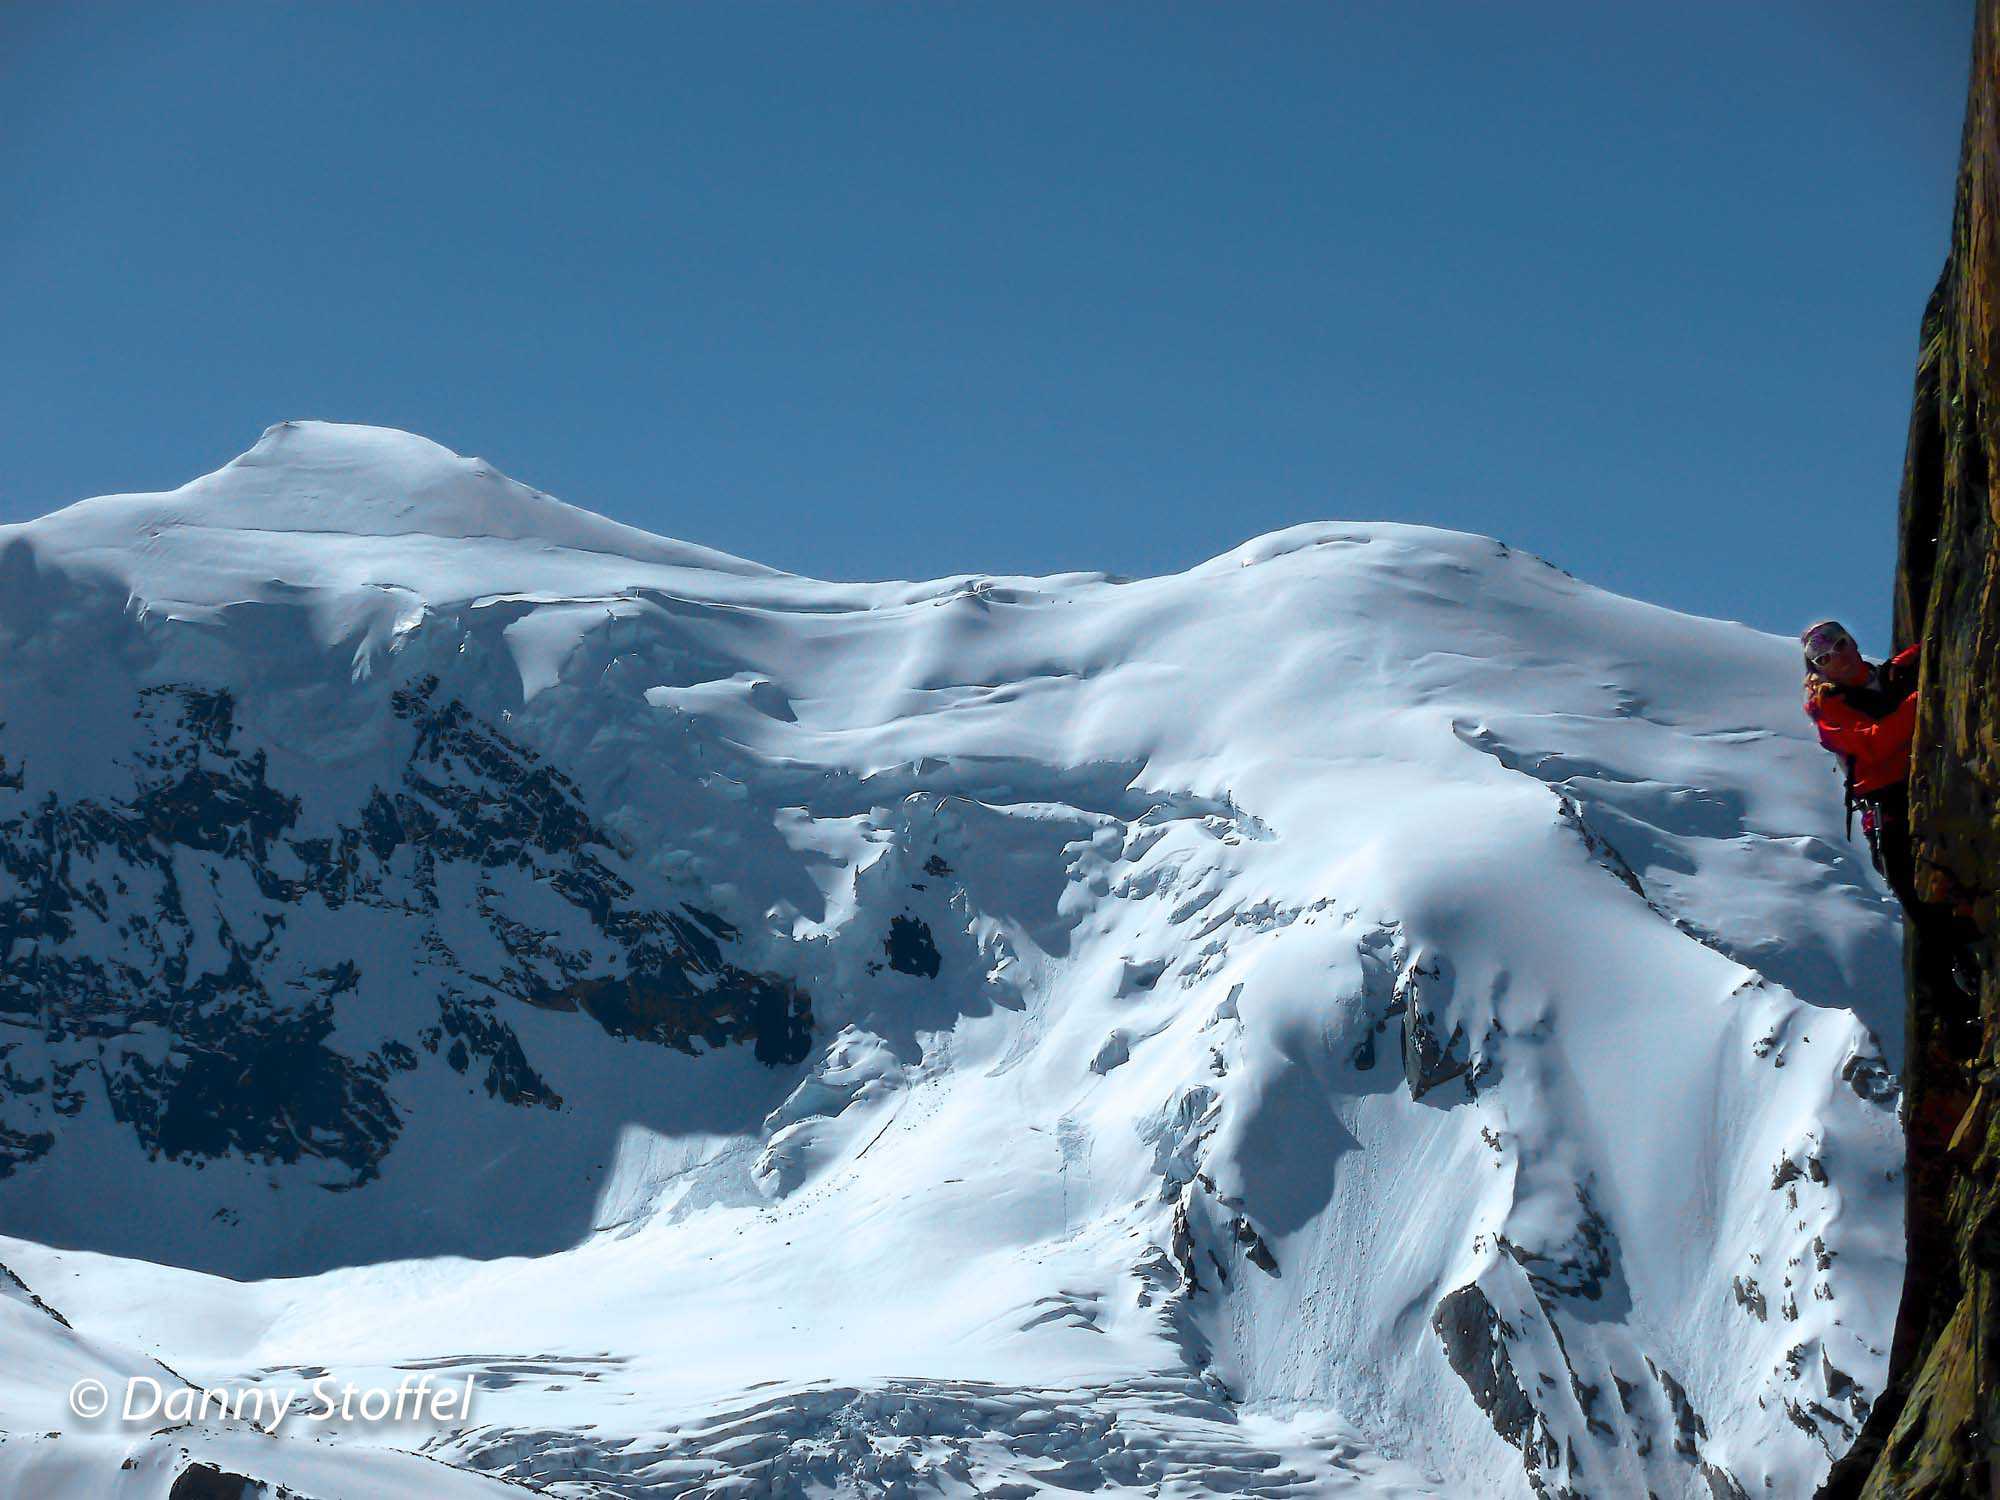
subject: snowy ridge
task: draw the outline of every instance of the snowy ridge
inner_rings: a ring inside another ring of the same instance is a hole
[[[825,584],[616,526],[406,434],[301,423],[175,493],[94,500],[0,533],[0,913],[0,1258],[76,1327],[0,1295],[36,1353],[0,1389],[0,1477],[59,1472],[73,1494],[162,1494],[178,1460],[142,1435],[61,1414],[77,1336],[113,1364],[157,1355],[199,1385],[453,1369],[480,1384],[471,1425],[262,1435],[195,1424],[171,1440],[310,1495],[438,1493],[394,1464],[574,1497],[713,1493],[1151,1493],[1808,1495],[1880,1384],[1900,1277],[1896,926],[1882,890],[1841,834],[1837,783],[1798,713],[1791,643],[1608,595],[1489,539],[1392,524],[1310,524],[1258,539],[1180,575]]]

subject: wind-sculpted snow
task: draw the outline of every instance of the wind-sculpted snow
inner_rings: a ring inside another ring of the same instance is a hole
[[[1313,524],[1259,539],[1179,576],[821,583],[615,526],[403,433],[287,423],[234,464],[172,493],[92,500],[0,536],[0,1257],[12,1360],[0,1391],[0,1490],[158,1496],[193,1464],[313,1496],[476,1494],[1218,1494],[1804,1496],[1856,1429],[1881,1379],[1900,1274],[1896,929],[1890,904],[1841,831],[1837,779],[1804,730],[1790,643],[1607,595],[1492,540],[1399,525]],[[128,1381],[158,1359],[197,1389],[474,1378],[469,1422],[129,1425],[62,1414],[78,1369]]]

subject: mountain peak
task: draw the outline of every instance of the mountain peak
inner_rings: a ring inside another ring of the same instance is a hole
[[[286,421],[267,428],[254,446],[220,468],[170,491],[113,495],[82,501],[31,522],[0,528],[0,547],[26,539],[44,559],[89,558],[141,598],[217,604],[257,596],[265,579],[301,586],[393,583],[431,598],[503,591],[548,575],[551,553],[585,554],[564,568],[585,591],[623,586],[632,563],[746,577],[773,577],[777,570],[699,545],[664,537],[571,505],[426,438],[394,428],[317,421]]]
[[[483,465],[483,461],[466,457],[427,437],[397,428],[311,419],[284,420],[266,427],[256,443],[218,472],[239,468],[385,468],[445,470]]]
[[[508,477],[480,458],[463,456],[427,438],[395,428],[295,419],[269,426],[253,447],[220,469],[189,483],[174,495],[195,502],[186,523],[256,531],[321,532],[359,536],[417,535],[518,540],[644,558],[667,540],[568,504]]]
[[[0,916],[0,1259],[77,1320],[78,1336],[0,1287],[0,1430],[61,1433],[82,1360],[122,1373],[156,1349],[184,1369],[460,1370],[480,1381],[480,1428],[439,1428],[428,1451],[501,1475],[702,1472],[706,1484],[879,1486],[877,1435],[918,1424],[931,1473],[1051,1474],[1047,1410],[1082,1388],[1081,1439],[1053,1450],[1075,1484],[1133,1491],[1129,1429],[1189,1492],[1806,1495],[1881,1385],[1899,1280],[1897,916],[1843,837],[1833,769],[1796,706],[1796,643],[1618,598],[1476,536],[1385,524],[1307,523],[1132,587],[1087,574],[853,585],[763,572],[578,511],[409,433],[315,423],[279,426],[235,463],[171,492],[92,501],[0,534]],[[437,1483],[379,1480],[381,1453],[351,1435],[245,1446],[244,1470],[310,1493],[433,1497]],[[1377,1446],[1440,1477],[1419,1485],[1357,1478]],[[0,1449],[0,1495],[37,1488],[12,1444]],[[78,1429],[60,1459],[130,1450]],[[521,1379],[523,1348],[561,1359]],[[829,1424],[861,1436],[828,1460]]]

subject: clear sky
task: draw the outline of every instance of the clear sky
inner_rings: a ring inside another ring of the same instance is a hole
[[[918,4],[231,4],[0,4],[0,519],[21,519],[96,492],[169,488],[241,452],[274,420],[311,416],[411,428],[574,502],[649,528],[829,578],[1184,567],[1266,530],[1319,518],[1413,520],[1493,534],[1618,591],[1779,631],[1837,612],[1874,648],[1886,643],[1895,513],[1920,314],[1946,247],[1970,30],[1970,0],[1718,3]]]

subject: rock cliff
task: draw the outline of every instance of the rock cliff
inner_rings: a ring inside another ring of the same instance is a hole
[[[1856,1446],[1821,1492],[1827,1497],[1984,1496],[1995,1493],[2000,1425],[2000,1118],[1994,1040],[2000,985],[1990,960],[2000,865],[2000,554],[1989,477],[2000,454],[2000,334],[1995,315],[2000,286],[2000,2],[1981,0],[1976,12],[1971,79],[1949,256],[1923,318],[1915,398],[1901,492],[1895,644],[1921,643],[1923,661],[1910,790],[1919,881],[1928,896],[1973,920],[1980,966],[1977,1025],[1950,972],[1958,942],[1948,928],[1919,923],[1907,939],[1908,1037],[1905,1108],[1908,1157],[1908,1275],[1891,1361],[1891,1383]]]

